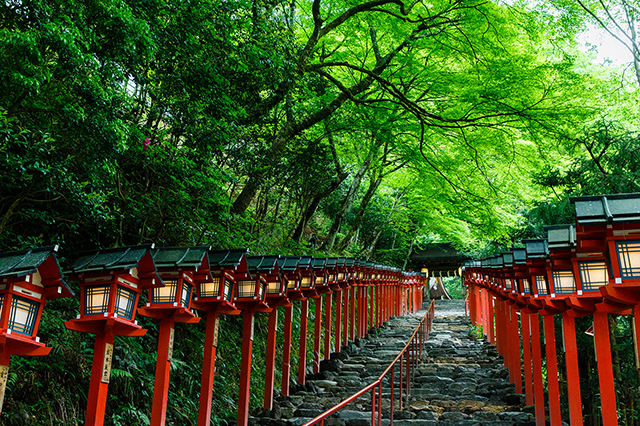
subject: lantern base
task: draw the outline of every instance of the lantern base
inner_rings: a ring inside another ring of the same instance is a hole
[[[267,295],[266,300],[267,304],[271,307],[285,307],[292,306],[292,301],[287,298],[288,297],[274,295],[274,296]]]
[[[263,301],[245,301],[247,302],[240,301],[235,302],[236,307],[242,311],[260,312],[267,313],[271,312],[272,308],[268,304]]]
[[[128,320],[118,317],[111,316],[105,317],[96,316],[95,318],[87,316],[78,319],[64,322],[66,328],[70,330],[98,334],[111,329],[112,334],[121,336],[138,337],[144,336],[147,330],[136,324]]]
[[[234,304],[226,300],[207,300],[202,298],[197,301],[196,300],[192,301],[191,305],[193,309],[195,309],[210,312],[215,312],[219,314],[234,315],[239,315],[241,312]]]
[[[171,318],[176,322],[181,323],[189,323],[191,324],[200,322],[200,317],[196,317],[194,312],[189,309],[182,307],[174,307],[151,306],[147,307],[138,308],[138,313],[146,317],[159,320]]]
[[[29,337],[20,335],[16,333],[11,333],[9,334],[4,331],[0,334],[0,353],[7,355],[34,356],[45,356],[49,354],[52,349],[51,347],[46,347],[44,343],[40,343]]]

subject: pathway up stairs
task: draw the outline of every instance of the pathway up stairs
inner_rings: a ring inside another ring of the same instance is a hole
[[[474,339],[470,334],[470,321],[464,314],[464,300],[437,300],[432,333],[426,344],[427,353],[418,365],[408,407],[398,410],[399,376],[396,368],[394,426],[421,425],[460,425],[527,426],[535,424],[531,407],[524,408],[524,396],[515,394],[515,388],[508,380],[508,372],[495,348],[482,339]],[[342,352],[332,354],[331,359],[322,362],[320,373],[308,376],[306,385],[293,387],[291,396],[278,396],[274,411],[261,413],[251,419],[251,425],[302,425],[376,380],[402,349],[425,313],[423,309],[416,314],[392,319],[378,330],[373,330],[364,338],[346,346]],[[325,421],[325,426],[371,426],[371,397],[368,393]],[[389,425],[390,387],[387,381],[383,386],[383,425]]]

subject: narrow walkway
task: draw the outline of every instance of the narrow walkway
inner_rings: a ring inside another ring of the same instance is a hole
[[[464,302],[460,300],[436,301],[436,315],[431,336],[426,344],[427,352],[417,369],[409,406],[398,412],[397,399],[393,425],[494,425],[498,426],[533,425],[533,414],[523,411],[524,396],[515,394],[514,386],[508,382],[508,373],[495,349],[482,340],[475,340],[469,336],[470,322],[464,315]],[[292,389],[292,395],[278,397],[275,411],[250,421],[254,425],[301,425],[353,394],[378,378],[381,373],[393,360],[404,346],[426,311],[422,310],[415,314],[391,319],[384,326],[357,342],[349,344],[346,351],[332,355],[332,359],[322,362],[320,374],[307,376],[307,385]],[[326,425],[341,426],[371,425],[371,397],[363,397],[327,420]],[[383,425],[389,425],[389,402],[383,400]],[[388,395],[390,386],[386,383],[383,398]],[[396,374],[396,386],[400,385]]]

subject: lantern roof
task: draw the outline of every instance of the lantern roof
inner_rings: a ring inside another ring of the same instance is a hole
[[[54,299],[73,296],[74,294],[63,279],[63,275],[56,257],[58,246],[50,246],[41,248],[25,249],[12,252],[0,253],[0,279],[11,278],[16,278],[32,274],[38,272],[42,278],[41,284],[45,287],[47,299]]]
[[[88,273],[103,272],[124,271],[137,268],[141,286],[142,289],[165,286],[162,280],[157,274],[154,261],[150,251],[155,247],[152,243],[143,245],[115,248],[100,250],[83,254],[70,268],[74,275]]]
[[[345,266],[347,267],[351,267],[355,266],[356,259],[354,258],[346,258],[345,261]]]
[[[313,258],[311,263],[314,270],[315,269],[325,269],[326,267],[326,259],[324,258]]]
[[[548,243],[546,239],[528,239],[523,241],[525,243],[526,247],[527,258],[544,258],[548,257],[549,253]]]
[[[575,205],[577,223],[580,225],[593,225],[630,222],[640,222],[640,193],[629,193],[627,194],[603,195],[576,197],[569,197],[570,202]]]
[[[374,269],[376,266],[376,264],[375,263],[370,261],[366,261],[365,263],[366,267],[370,269]]]
[[[279,255],[272,255],[268,256],[251,256],[247,257],[247,266],[250,271],[269,272],[278,273],[278,261],[280,257]]]
[[[249,249],[231,249],[233,250],[211,251],[209,253],[209,262],[210,266],[221,267],[219,268],[231,267],[235,268],[246,269],[246,256]]]
[[[572,248],[576,246],[576,229],[574,225],[568,224],[566,225],[560,225],[548,226],[544,228],[547,232],[548,247],[550,250]]]
[[[501,255],[497,255],[490,258],[490,266],[495,269],[499,269],[503,267],[504,266],[503,259]]]
[[[285,272],[296,271],[298,268],[298,266],[300,258],[298,257],[281,257],[278,259],[278,263],[279,269]]]
[[[513,267],[514,261],[514,257],[513,252],[504,252],[501,254],[503,261],[504,268],[505,267],[509,268]]]
[[[324,260],[326,260],[325,267],[328,269],[335,269],[337,266],[338,257],[329,257]]]
[[[188,269],[198,269],[202,264],[211,247],[209,246],[196,246],[194,247],[168,247],[156,249],[153,253],[153,258],[157,268]]]
[[[304,256],[299,258],[299,263],[298,265],[300,269],[308,269],[312,268],[312,264],[313,258],[310,256]]]
[[[516,265],[526,264],[527,256],[527,254],[526,247],[513,247],[511,248],[513,255],[513,260]]]
[[[136,268],[146,255],[155,246],[152,244],[135,246],[114,248],[90,252],[83,255],[71,266],[71,270],[75,273],[80,273],[105,271],[123,270]],[[155,265],[152,258],[151,263],[155,270]]]
[[[340,257],[339,258],[335,258],[336,260],[336,267],[338,268],[342,268],[346,266],[346,258]]]

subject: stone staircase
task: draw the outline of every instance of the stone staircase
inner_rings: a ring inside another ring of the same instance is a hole
[[[398,399],[399,375],[396,367],[394,425],[488,425],[503,426],[535,424],[531,407],[524,407],[524,395],[516,395],[514,386],[508,382],[508,373],[495,348],[484,341],[470,336],[470,322],[464,315],[464,302],[460,300],[436,301],[436,313],[430,338],[426,345],[426,351],[415,372],[415,379],[408,405],[404,403],[400,412]],[[342,352],[332,354],[330,360],[322,361],[320,373],[307,376],[307,383],[302,386],[293,386],[291,395],[278,397],[273,411],[259,413],[249,421],[253,425],[302,425],[376,380],[402,349],[426,311],[421,311],[415,314],[391,319],[381,329],[371,331],[366,337],[344,347]],[[325,426],[371,426],[371,393],[369,392],[325,421]],[[383,384],[382,425],[390,425],[390,384],[387,378]]]

